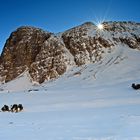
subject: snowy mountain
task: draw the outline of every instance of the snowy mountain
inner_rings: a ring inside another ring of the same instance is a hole
[[[140,66],[139,62],[140,58],[140,53],[139,49],[140,45],[140,24],[129,22],[104,22],[104,30],[98,30],[96,26],[92,23],[87,23],[66,31],[57,35],[34,28],[37,33],[35,38],[34,35],[34,31],[29,33],[25,32],[22,36],[21,40],[16,43],[14,48],[13,42],[14,38],[11,34],[11,41],[7,40],[7,44],[11,45],[11,47],[5,47],[0,60],[2,67],[0,69],[8,72],[0,72],[2,79],[7,82],[0,85],[0,104],[1,108],[5,104],[9,105],[22,103],[24,108],[22,112],[18,113],[4,112],[0,112],[0,139],[10,140],[12,139],[29,140],[115,140],[140,140],[140,97],[139,90],[132,89],[131,84],[140,82]],[[37,84],[43,71],[46,72],[48,67],[56,72],[56,76],[51,77],[49,73],[45,75],[45,81],[41,84]],[[40,50],[34,43],[38,44],[37,38],[41,37],[40,34],[44,34],[45,38],[40,45]],[[30,36],[36,40],[35,42],[23,43],[29,40]],[[13,55],[18,55],[19,59],[24,59],[21,62],[21,67],[18,66],[20,62],[17,57],[13,58]],[[59,66],[63,69],[62,73],[58,73],[57,67]],[[17,30],[14,34],[17,38]],[[6,78],[9,70],[10,74]],[[36,48],[33,53],[34,46]],[[55,63],[57,59],[59,63]],[[34,72],[31,68],[35,68]],[[26,48],[22,50],[21,47]]]
[[[31,27],[21,27],[14,31],[7,40],[0,58],[0,79],[1,83],[5,83],[14,79],[23,73],[23,72],[28,71],[32,82],[42,83],[51,79],[55,79],[59,77],[59,76],[63,74],[71,68],[75,66],[79,66],[87,64],[94,63],[101,61],[106,55],[112,52],[120,46],[126,46],[130,48],[139,50],[140,44],[140,24],[131,22],[103,22],[104,30],[99,30],[95,24],[88,22],[73,28],[62,33],[58,34],[49,33],[37,28]]]

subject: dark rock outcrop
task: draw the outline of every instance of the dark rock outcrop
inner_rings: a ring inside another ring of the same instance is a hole
[[[11,34],[4,47],[0,60],[2,67],[1,65],[0,74],[1,72],[2,76],[5,76],[5,82],[7,82],[15,78],[23,72],[28,68],[29,68],[32,63],[35,62],[36,57],[40,50],[45,40],[47,40],[50,36],[52,34],[43,31],[43,30],[37,28],[29,27],[21,27]]]

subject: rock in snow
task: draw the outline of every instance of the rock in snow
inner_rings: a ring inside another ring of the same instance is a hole
[[[79,66],[90,63],[94,63],[98,62],[103,59],[105,54],[112,52],[117,46],[121,44],[122,46],[126,45],[133,49],[140,49],[140,23],[128,22],[103,22],[104,29],[102,30],[97,29],[97,26],[90,22],[85,23],[59,34],[55,34],[48,32],[42,30],[38,28],[25,26],[19,28],[15,31],[11,33],[10,37],[6,41],[3,51],[0,57],[0,82],[3,83],[10,81],[21,75],[23,72],[27,71],[29,74],[32,82],[43,83],[45,80],[54,79],[63,74],[71,67],[75,66]]]

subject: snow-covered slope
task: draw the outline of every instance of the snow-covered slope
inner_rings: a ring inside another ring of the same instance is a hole
[[[139,62],[140,58],[140,54],[139,50],[130,48],[126,45],[121,44],[114,47],[112,52],[104,56],[102,60],[93,64],[88,64],[78,67],[76,66],[68,70],[66,73],[55,80],[49,81],[37,86],[29,84],[28,79],[28,73],[24,73],[24,75],[6,84],[1,85],[0,98],[0,104],[1,108],[5,104],[10,105],[16,103],[22,103],[24,107],[24,111],[19,113],[0,112],[0,139],[7,140],[28,140],[26,139],[33,140],[140,140],[140,91],[136,91],[131,88],[131,84],[134,82],[138,83],[140,80],[140,67]],[[18,85],[24,81],[27,81],[24,83],[25,89]]]

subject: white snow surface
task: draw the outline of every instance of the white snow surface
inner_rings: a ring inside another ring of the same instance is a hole
[[[122,46],[116,46],[113,52],[105,56],[103,60],[94,64],[90,64],[79,67],[75,67],[66,72],[64,75],[55,80],[50,81],[38,86],[33,85],[30,81],[28,75],[26,72],[21,76],[14,80],[0,87],[0,108],[5,104],[9,105],[22,103],[24,107],[23,111],[18,113],[4,112],[0,112],[0,140],[140,140],[140,91],[131,89],[131,83],[140,83],[140,62],[139,64],[140,56],[140,51],[129,48],[121,45]]]

